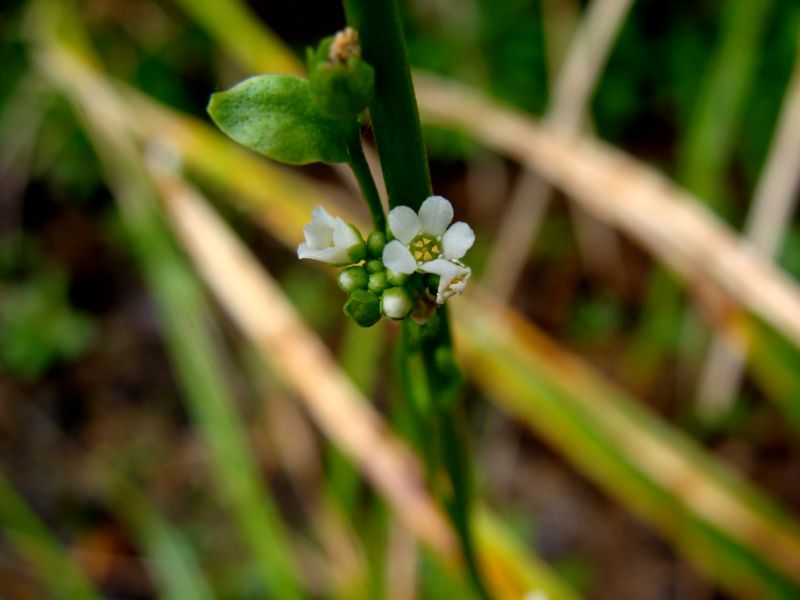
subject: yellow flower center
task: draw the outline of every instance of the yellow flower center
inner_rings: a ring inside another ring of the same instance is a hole
[[[440,243],[437,239],[427,234],[421,234],[412,240],[409,246],[411,252],[415,260],[419,262],[427,262],[436,258],[441,254]]]

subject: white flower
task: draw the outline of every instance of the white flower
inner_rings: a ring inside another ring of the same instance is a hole
[[[390,210],[388,217],[389,229],[395,238],[384,247],[383,262],[387,269],[396,273],[407,274],[419,271],[437,274],[441,277],[436,301],[441,304],[450,296],[462,292],[472,271],[459,261],[473,244],[476,237],[470,226],[462,222],[450,225],[454,214],[451,202],[440,196],[431,196],[424,201],[418,214],[408,207],[400,206]]]
[[[339,217],[333,217],[321,206],[312,211],[312,220],[304,228],[305,241],[298,246],[298,258],[303,259],[312,259],[335,265],[348,265],[359,261],[365,256],[366,246],[358,230],[352,225],[347,224]]]

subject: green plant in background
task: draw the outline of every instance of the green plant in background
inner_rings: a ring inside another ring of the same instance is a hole
[[[28,381],[36,379],[48,368],[60,362],[73,360],[89,346],[95,331],[93,323],[89,317],[70,306],[67,296],[67,279],[65,273],[50,265],[21,282],[0,283],[0,368],[12,375]]]
[[[318,207],[304,230],[305,241],[298,246],[298,256],[343,267],[338,278],[339,287],[349,295],[343,311],[360,326],[371,327],[383,316],[404,321],[398,356],[406,397],[402,412],[410,416],[414,439],[428,469],[429,481],[446,507],[459,538],[474,589],[481,597],[489,598],[478,568],[471,531],[471,478],[466,440],[459,426],[457,399],[463,379],[454,361],[445,301],[464,290],[472,271],[461,260],[475,241],[474,231],[464,222],[452,223],[454,212],[450,201],[432,193],[397,7],[391,2],[374,5],[368,2],[345,2],[346,13],[352,26],[322,41],[316,50],[307,51],[309,78],[278,74],[256,76],[212,97],[208,111],[219,127],[235,140],[272,159],[289,164],[346,163],[353,169],[376,228],[365,239],[356,227]],[[364,110],[369,106],[391,207],[387,219],[361,147],[360,131]]]

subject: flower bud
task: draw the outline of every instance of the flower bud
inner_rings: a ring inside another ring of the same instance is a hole
[[[395,286],[402,286],[409,280],[409,275],[392,271],[387,269],[386,271],[387,275],[387,281],[390,285]]]
[[[337,283],[342,290],[349,294],[358,289],[366,288],[369,282],[369,276],[363,267],[353,266],[344,269],[340,272],[337,278]]]
[[[370,256],[374,258],[378,258],[382,257],[383,250],[386,244],[386,237],[384,233],[380,231],[374,231],[368,236],[367,243],[367,249]]]
[[[384,291],[381,298],[381,312],[386,316],[392,319],[404,319],[409,313],[413,305],[410,295],[406,289],[401,287],[393,287]]]
[[[322,113],[331,118],[343,120],[354,119],[365,110],[374,93],[375,70],[361,58],[361,51],[357,32],[351,28],[346,28],[331,38],[323,39],[316,51],[308,52],[309,82],[313,100]]]
[[[385,271],[379,271],[369,275],[368,285],[368,289],[374,293],[378,294],[382,291],[388,287],[387,277]]]
[[[368,273],[376,273],[384,270],[383,262],[379,259],[373,259],[366,262],[366,269]]]
[[[361,289],[356,289],[350,296],[344,307],[344,312],[356,322],[360,327],[370,327],[379,321],[381,317],[381,302],[377,295],[369,291]]]

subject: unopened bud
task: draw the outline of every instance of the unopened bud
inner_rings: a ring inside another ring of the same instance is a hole
[[[368,236],[367,243],[368,252],[371,257],[378,258],[382,257],[383,250],[386,244],[386,237],[384,233],[380,231],[374,231]]]
[[[369,280],[369,276],[363,267],[353,266],[342,270],[337,277],[337,283],[342,290],[349,294],[358,289],[362,289],[367,287]]]
[[[384,266],[382,260],[378,259],[373,259],[368,261],[367,261],[365,266],[368,273],[376,273],[384,270]]]
[[[381,317],[381,302],[377,295],[366,290],[360,289],[356,289],[350,296],[344,307],[344,312],[356,322],[360,327],[370,327],[379,321]]]
[[[387,277],[385,271],[379,271],[369,275],[368,288],[371,291],[378,294],[386,288],[388,287]]]
[[[384,291],[381,298],[381,310],[384,315],[392,319],[402,319],[406,317],[411,310],[413,303],[410,295],[406,289],[402,287],[393,287]]]
[[[355,118],[365,110],[374,93],[374,69],[361,59],[361,51],[357,32],[351,28],[346,28],[331,38],[324,39],[315,51],[308,52],[309,80],[312,97],[315,103],[326,116],[336,119],[347,120]]]

